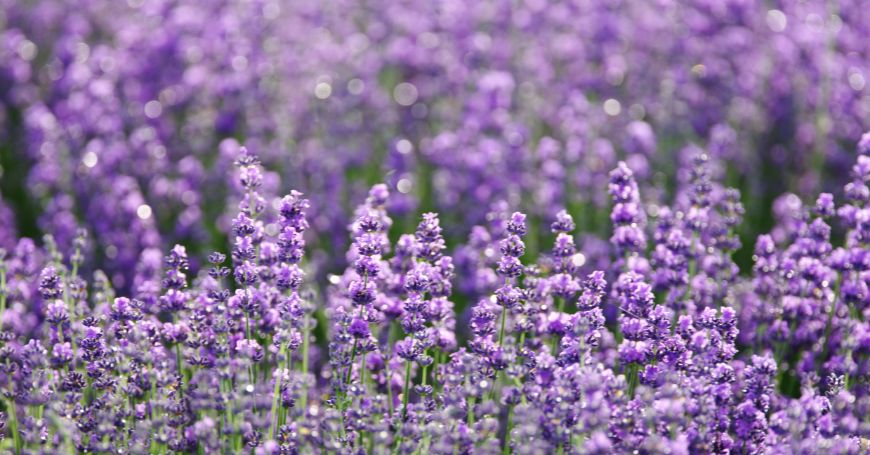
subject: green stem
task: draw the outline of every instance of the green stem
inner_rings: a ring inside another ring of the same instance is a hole
[[[410,392],[410,383],[412,364],[410,361],[406,361],[406,367],[404,384],[403,393],[403,398],[402,419],[403,421],[407,419],[407,411]]]
[[[63,297],[64,302],[68,309],[69,315],[70,331],[70,335],[69,337],[73,354],[72,366],[74,366],[77,355],[77,345],[74,334],[74,325],[76,320],[75,313],[75,305],[70,296],[69,285],[70,281],[77,276],[77,265],[73,264],[71,273],[67,280],[64,288]],[[3,307],[5,310],[5,294],[4,297],[4,303]]]
[[[551,344],[551,354],[555,357],[557,357],[560,340],[559,336],[555,334]],[[564,298],[558,297],[558,312],[563,314],[565,301]]]
[[[87,385],[85,390],[82,396],[82,405],[87,406],[94,402],[93,380],[89,375],[87,378]]]
[[[396,322],[392,320],[389,324],[388,341],[388,355],[385,363],[386,367],[386,382],[385,380],[388,396],[388,406],[389,416],[392,417],[394,412],[394,400],[392,386],[392,372],[391,367],[392,351],[396,334]]]
[[[248,371],[249,379],[252,385],[256,384],[256,370],[255,372],[256,365],[252,362],[248,367]],[[246,337],[248,340],[252,340],[251,333],[250,322],[250,318],[247,312],[245,312]]]
[[[302,355],[302,375],[306,382],[309,368],[309,358],[310,330],[308,321],[308,317],[307,315],[303,317],[303,340],[301,357]],[[307,400],[308,396],[307,391],[307,387],[303,387],[301,399],[301,409],[303,416],[306,414],[307,406]]]
[[[786,353],[788,345],[788,340],[779,342],[774,353],[775,362],[783,367],[779,371],[777,379],[777,383],[781,391],[791,370],[791,363],[787,359]],[[788,335],[789,340],[790,340],[797,327],[797,321],[793,320],[790,324]]]
[[[274,433],[274,429],[280,424],[280,420],[278,417],[278,406],[281,382],[281,376],[280,371],[275,378],[275,384],[273,392],[273,399],[270,414],[269,440],[272,440]],[[282,343],[280,350],[280,354],[286,356],[285,344]],[[274,421],[274,424],[271,422]]]
[[[154,416],[154,410],[156,407],[156,387],[157,377],[154,373],[154,378],[151,380],[150,401],[151,406],[149,408],[149,413],[151,418],[155,417]],[[153,364],[149,362],[149,370],[153,373],[154,371]]]
[[[364,354],[360,356],[360,381],[363,391],[364,394],[366,390],[367,373],[366,362],[366,355]]]
[[[510,444],[511,442],[511,437],[513,414],[513,406],[509,406],[508,411],[506,427],[505,434],[505,439],[502,452],[503,455],[509,455],[511,452]]]
[[[499,343],[499,347],[503,347],[503,345],[505,334],[507,314],[507,309],[502,307],[502,311],[500,327],[498,343]]]
[[[504,340],[506,328],[506,321],[508,312],[507,308],[502,308],[501,320],[500,325],[498,344],[501,349],[504,344]],[[503,374],[503,371],[497,373],[495,378],[493,380],[493,384],[491,389],[489,393],[489,398],[494,399],[496,387],[497,381],[498,383],[499,376]]]
[[[7,302],[7,295],[6,273],[5,264],[0,264],[0,326],[2,326],[2,318],[5,313]]]
[[[359,339],[355,338],[353,343],[351,356],[351,360],[349,364],[344,383],[349,385],[350,381],[351,375],[354,362],[355,362]],[[362,321],[365,317],[364,306],[360,306],[359,313],[359,317]],[[367,283],[367,276],[364,282],[364,288]]]
[[[437,382],[437,369],[440,363],[440,351],[434,355],[434,359],[432,365],[431,364],[432,378],[433,384]],[[424,370],[423,386],[427,384],[427,380],[425,372],[425,368]]]
[[[346,384],[350,383],[353,365],[356,359],[356,353],[358,346],[358,339],[355,339],[352,346],[352,350],[350,362],[348,365],[347,370],[345,377],[344,383]]]
[[[21,454],[23,447],[18,427],[17,412],[17,407],[14,401],[14,397],[10,399],[10,404],[8,410],[9,418],[9,430],[13,438],[14,450],[15,454]]]
[[[394,410],[394,400],[392,388],[392,373],[388,364],[386,372],[387,373],[386,384],[388,395],[388,412],[390,417],[392,417]]]
[[[183,371],[184,371],[183,367],[181,349],[181,343],[176,342],[175,346],[176,356],[177,367],[179,375],[182,377],[182,386],[183,384],[183,376],[184,378]]]
[[[627,368],[628,394],[632,400],[635,396],[636,388],[638,384],[638,373],[639,365],[635,363],[630,363]]]
[[[691,287],[692,281],[696,274],[697,265],[696,260],[696,252],[698,240],[698,233],[693,231],[692,235],[688,267],[688,281],[687,279],[685,290],[682,297],[687,300],[691,299]]]

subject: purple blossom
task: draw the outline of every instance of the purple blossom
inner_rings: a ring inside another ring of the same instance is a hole
[[[0,329],[0,451],[12,453],[168,453],[818,453],[867,453],[870,358],[870,133],[866,133],[869,22],[860,2],[758,2],[588,2],[379,2],[360,4],[257,2],[252,9],[233,2],[7,2],[0,6]]]

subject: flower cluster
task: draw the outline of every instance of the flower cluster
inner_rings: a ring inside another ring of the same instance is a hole
[[[707,153],[721,163],[731,185],[753,194],[751,211],[768,213],[776,197],[788,190],[809,198],[813,192],[837,190],[828,177],[843,175],[851,164],[851,146],[867,126],[870,70],[867,20],[861,2],[728,0],[684,0],[659,4],[555,1],[506,4],[494,0],[449,6],[380,0],[351,5],[329,0],[312,7],[282,0],[190,0],[186,2],[5,0],[0,3],[0,132],[3,174],[0,196],[0,246],[11,251],[17,238],[52,233],[62,253],[70,255],[78,226],[91,232],[88,265],[105,270],[115,289],[134,291],[137,267],[154,267],[156,253],[180,242],[198,257],[220,247],[235,215],[236,192],[224,184],[241,142],[256,152],[272,171],[263,175],[261,192],[270,199],[280,186],[295,187],[321,201],[309,210],[319,234],[311,246],[328,254],[312,258],[312,279],[325,284],[327,274],[340,270],[352,213],[370,183],[383,180],[394,192],[390,212],[411,224],[419,213],[438,210],[461,233],[484,222],[500,198],[535,219],[549,219],[555,206],[572,209],[584,229],[605,236],[608,199],[600,190],[621,158],[637,173],[637,183],[651,199],[669,191],[667,175],[676,175],[685,156],[679,146],[688,136],[708,145]],[[761,218],[741,228],[754,236],[763,232],[770,221]]]
[[[870,453],[870,220],[870,50],[870,18],[862,1],[687,0],[650,2],[567,1],[367,2],[259,0],[0,1],[0,453],[100,453],[410,454],[811,453]]]
[[[864,224],[870,167],[867,155],[858,156],[842,205],[825,192],[811,208],[799,207],[784,238],[762,235],[755,244],[754,268],[741,275],[732,259],[743,209],[736,193],[713,182],[706,153],[691,159],[688,196],[647,215],[631,167],[621,162],[611,174],[613,235],[609,267],[591,269],[574,242],[575,218],[565,209],[553,214],[551,252],[528,256],[529,218],[497,208],[464,248],[465,267],[488,268],[496,279],[474,305],[464,312],[457,310],[456,271],[438,214],[424,212],[414,233],[393,237],[389,189],[381,184],[373,186],[349,228],[352,239],[344,275],[332,275],[324,294],[304,278],[309,262],[309,202],[298,190],[270,201],[261,191],[264,175],[258,156],[242,148],[236,161],[238,211],[229,232],[231,254],[209,253],[209,268],[190,274],[195,259],[182,244],[172,247],[160,264],[136,269],[137,291],[124,296],[100,270],[89,281],[80,271],[89,245],[83,230],[74,238],[73,255],[65,256],[50,236],[39,247],[26,238],[0,256],[0,300],[2,315],[0,379],[3,385],[2,444],[13,452],[111,452],[122,446],[132,453],[246,451],[270,454],[332,452],[400,453],[431,452],[602,453],[622,452],[743,453],[826,451],[858,454],[869,449],[870,367]],[[838,246],[831,233],[835,224],[846,234]]]

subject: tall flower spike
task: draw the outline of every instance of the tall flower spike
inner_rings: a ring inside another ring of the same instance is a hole
[[[556,219],[551,225],[551,231],[556,234],[556,238],[553,249],[554,266],[557,272],[572,274],[574,270],[573,257],[576,251],[574,240],[571,234],[575,228],[575,224],[572,216],[565,210],[562,210],[556,214]]]
[[[599,345],[605,320],[601,307],[607,284],[602,271],[595,271],[588,275],[583,285],[583,290],[576,303],[578,312],[571,316],[571,329],[568,333],[568,342],[563,344],[563,349],[559,354],[559,364],[566,365],[572,363],[578,363],[582,366],[588,364],[591,360],[591,350]]]
[[[238,169],[238,180],[244,192],[243,197],[239,204],[240,210],[249,216],[255,218],[265,209],[265,201],[258,191],[262,185],[263,179],[259,157],[244,146],[239,148],[239,155],[235,163]]]
[[[624,162],[619,162],[616,168],[610,174],[609,192],[613,201],[613,206],[610,217],[614,227],[611,242],[616,248],[618,257],[624,258],[631,254],[643,252],[646,247],[646,236],[644,232],[646,217],[641,204],[638,189],[632,172]]]

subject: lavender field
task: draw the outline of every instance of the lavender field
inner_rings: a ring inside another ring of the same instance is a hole
[[[0,0],[0,453],[19,454],[782,454],[870,454],[870,0]]]

